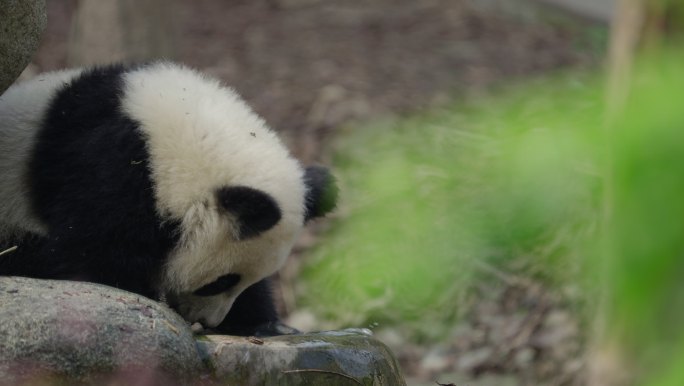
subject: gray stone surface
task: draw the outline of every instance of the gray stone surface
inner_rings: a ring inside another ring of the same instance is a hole
[[[207,335],[204,339],[199,341],[200,350],[206,362],[211,364],[215,378],[223,384],[248,386],[275,385],[285,386],[304,385],[346,386],[353,385],[396,386],[406,386],[394,357],[387,347],[363,330],[345,330],[274,337],[269,338],[237,337],[221,335]]]
[[[0,277],[0,374],[0,379],[8,384],[37,383],[45,379],[71,379],[90,383],[102,378],[122,379],[148,377],[179,380],[192,379],[204,371],[192,333],[183,319],[165,306],[135,294],[96,284],[11,277]]]
[[[68,385],[89,384],[126,385],[130,384],[153,385],[284,385],[324,385],[333,386],[354,385],[405,386],[397,364],[389,349],[364,330],[350,330],[261,338],[218,335],[193,335],[189,326],[182,318],[166,306],[135,294],[105,286],[89,283],[9,277],[0,277],[0,385]]]
[[[2,0],[0,7],[0,94],[8,88],[20,74],[30,61],[37,47],[47,22],[45,0]]]

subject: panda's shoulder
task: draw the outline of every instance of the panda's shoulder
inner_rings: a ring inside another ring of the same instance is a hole
[[[28,114],[35,116],[35,114],[46,110],[58,92],[68,87],[72,80],[80,75],[84,71],[81,69],[73,69],[71,70],[63,70],[44,73],[30,79],[18,82],[13,85],[0,96],[0,113],[4,120],[13,119],[26,119]]]

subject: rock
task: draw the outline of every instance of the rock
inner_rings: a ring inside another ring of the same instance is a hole
[[[361,329],[260,338],[217,335],[193,335],[191,328],[180,316],[166,306],[136,294],[97,284],[69,281],[43,280],[15,277],[0,277],[0,385],[87,384],[197,385],[201,384],[260,385],[284,385],[323,384],[332,386],[357,384],[381,386],[405,385],[396,361],[387,347],[372,337],[370,331]]]
[[[43,31],[46,27],[47,19],[45,5],[45,0],[5,0],[0,8],[0,18],[2,25],[0,32],[0,94],[10,86],[21,73],[30,61],[34,52],[37,48]]]
[[[459,358],[456,366],[459,371],[468,372],[472,372],[479,368],[483,366],[487,363],[491,361],[495,353],[493,349],[487,346],[462,354]]]
[[[214,367],[214,377],[222,384],[249,386],[256,385],[278,385],[282,386],[309,385],[345,386],[352,385],[399,386],[405,385],[397,364],[388,348],[382,343],[370,336],[367,330],[345,330],[266,338],[238,337],[219,335],[208,335],[199,344],[204,359]]]
[[[533,349],[528,347],[526,347],[516,351],[513,355],[512,361],[515,366],[522,369],[529,368],[534,360],[535,356],[535,353]]]
[[[444,348],[438,347],[429,351],[423,358],[420,364],[423,369],[428,372],[435,373],[442,373],[453,363],[453,359]]]
[[[92,383],[103,378],[121,380],[144,377],[159,379],[190,380],[205,371],[200,360],[194,338],[186,322],[166,306],[135,294],[96,284],[67,281],[42,280],[14,277],[0,277],[0,378],[8,384],[39,384],[42,379],[66,379]]]

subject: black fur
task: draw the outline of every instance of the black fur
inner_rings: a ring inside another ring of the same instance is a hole
[[[267,194],[259,190],[244,186],[235,186],[233,187],[224,187],[217,192],[217,198],[222,207],[237,217],[239,224],[239,234],[238,238],[241,240],[252,238],[271,228],[279,222],[282,216],[281,211],[274,199]]]
[[[212,296],[220,294],[227,291],[236,285],[240,280],[241,276],[238,274],[227,274],[220,277],[214,281],[194,291],[193,294],[199,296]]]
[[[311,166],[306,168],[304,178],[305,183],[307,187],[305,214],[305,222],[317,217],[323,216],[333,210],[336,205],[337,197],[338,193],[337,186],[333,177],[327,168],[319,166]]]
[[[224,333],[238,335],[277,335],[281,333],[272,327],[278,326],[278,316],[273,298],[269,279],[265,279],[249,287],[236,299],[224,321],[216,327],[217,331]]]

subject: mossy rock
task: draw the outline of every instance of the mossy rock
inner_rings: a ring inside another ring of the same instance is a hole
[[[350,385],[377,386],[401,386],[405,385],[397,363],[389,349],[383,343],[373,338],[366,330],[346,330],[282,336],[267,338],[239,337],[220,335],[209,335],[198,344],[203,357],[213,369],[213,377],[223,384],[251,386],[274,385],[286,386],[309,385],[346,386]]]

